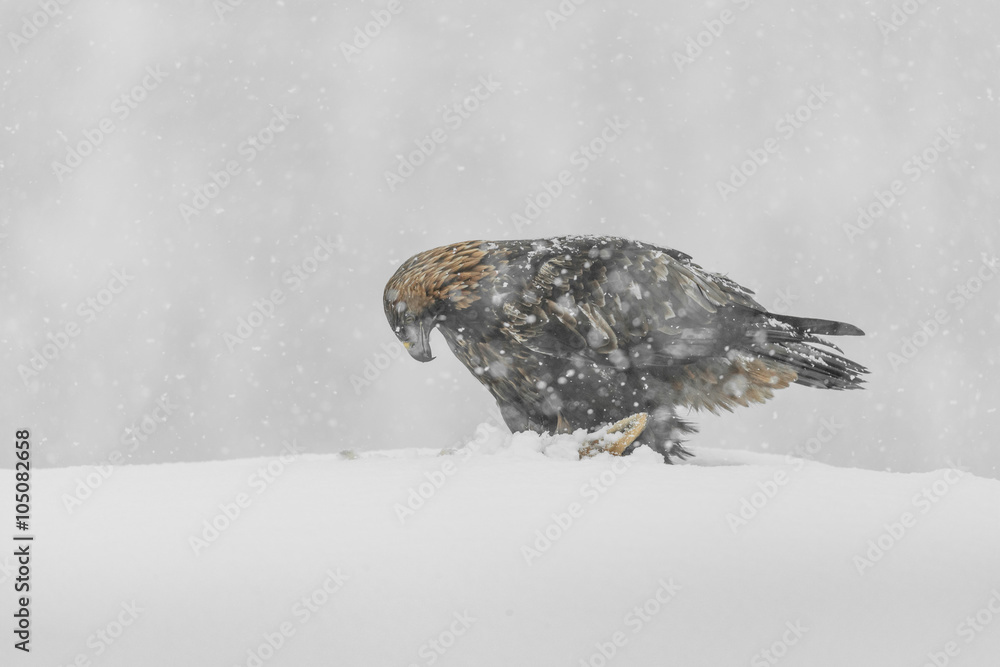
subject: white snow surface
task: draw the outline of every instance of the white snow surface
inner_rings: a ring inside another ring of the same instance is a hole
[[[581,437],[519,434],[505,440],[485,425],[478,440],[456,450],[416,449],[117,467],[70,511],[66,499],[96,474],[94,467],[51,469],[34,472],[35,499],[31,665],[247,665],[516,665],[851,666],[926,665],[993,666],[1000,655],[1000,483],[951,469],[911,475],[838,468],[794,458],[696,448],[696,458],[671,467],[645,447],[630,457],[576,460]],[[11,619],[11,597],[4,595],[3,618]],[[213,519],[222,530],[216,535],[202,532]],[[7,498],[11,476],[5,475],[0,491]],[[11,578],[9,556],[1,576]]]

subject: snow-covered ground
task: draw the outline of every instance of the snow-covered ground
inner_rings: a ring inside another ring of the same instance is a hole
[[[330,455],[298,454],[287,443],[284,457],[113,468],[100,483],[93,467],[37,471],[36,529],[33,665],[226,666],[539,665],[830,666],[944,665],[993,667],[1000,653],[1000,483],[951,469],[909,475],[837,468],[796,458],[700,449],[689,463],[669,467],[645,447],[631,457],[576,460],[579,438],[520,434],[506,440],[488,423],[471,443],[457,450],[409,449]],[[0,496],[8,497],[11,485],[4,474]]]

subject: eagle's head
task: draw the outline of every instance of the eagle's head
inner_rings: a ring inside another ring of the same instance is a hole
[[[386,285],[383,300],[386,317],[396,336],[414,359],[423,362],[432,361],[429,339],[434,328],[451,319],[455,319],[466,309],[481,297],[477,292],[480,280],[497,274],[496,267],[489,261],[485,241],[468,241],[437,248],[415,255],[401,265]]]

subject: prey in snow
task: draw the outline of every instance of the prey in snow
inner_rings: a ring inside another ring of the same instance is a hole
[[[681,443],[696,428],[677,414],[682,409],[717,411],[767,401],[775,390],[794,384],[837,390],[860,388],[866,368],[830,350],[840,350],[819,336],[864,335],[856,326],[840,322],[770,313],[753,298],[753,293],[725,276],[704,270],[683,252],[617,237],[567,236],[539,240],[468,241],[435,248],[415,255],[402,264],[388,282],[384,292],[384,310],[392,330],[415,360],[431,361],[430,334],[437,327],[454,354],[493,395],[510,430],[549,433],[602,430],[620,434],[617,441],[599,446],[620,455],[643,443],[670,459],[689,455]]]

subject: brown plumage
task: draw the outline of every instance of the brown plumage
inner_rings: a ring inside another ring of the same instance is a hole
[[[860,388],[865,368],[820,346],[836,348],[816,335],[864,335],[851,324],[768,313],[747,290],[726,277],[705,271],[683,253],[621,238],[574,236],[522,241],[467,241],[422,252],[403,263],[386,285],[383,305],[391,327],[416,360],[431,361],[429,335],[437,327],[456,356],[493,394],[511,431],[556,432],[598,428],[640,411],[650,413],[649,425],[637,442],[648,444],[665,455],[686,455],[679,440],[694,427],[676,417],[677,407],[716,411],[765,401],[791,383],[830,389]]]

